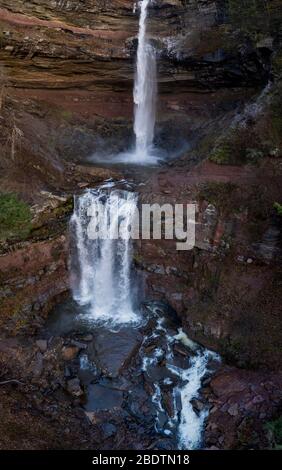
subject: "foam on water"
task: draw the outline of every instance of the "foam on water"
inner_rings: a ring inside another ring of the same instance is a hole
[[[158,365],[159,361],[165,359],[167,371],[175,377],[173,381],[169,376],[159,381],[153,382],[154,392],[152,396],[152,402],[155,406],[156,410],[156,430],[167,436],[176,435],[178,448],[185,450],[196,449],[201,446],[204,423],[209,411],[204,407],[201,411],[197,412],[193,409],[192,400],[198,397],[201,389],[203,379],[209,371],[209,365],[211,361],[220,361],[219,356],[214,352],[204,349],[196,343],[189,339],[180,327],[175,335],[169,334],[164,325],[165,320],[163,316],[157,319],[155,331],[144,339],[144,344],[147,344],[159,337],[165,338],[165,352],[158,347],[148,355],[143,355],[142,370],[146,373],[150,374],[150,368]],[[181,343],[190,349],[193,353],[186,368],[175,364],[174,352],[172,346],[176,343]],[[173,413],[167,420],[164,426],[161,423],[165,410],[163,406],[163,397],[162,386],[172,386],[172,403]],[[177,405],[180,401],[181,405],[181,412]]]

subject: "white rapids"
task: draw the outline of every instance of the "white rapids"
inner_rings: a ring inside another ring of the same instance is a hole
[[[208,410],[205,406],[201,411],[196,412],[193,407],[192,400],[198,398],[200,393],[203,378],[210,373],[210,363],[213,361],[219,362],[220,358],[217,354],[211,351],[204,349],[194,342],[189,339],[182,329],[179,329],[177,334],[170,334],[164,326],[165,319],[160,317],[152,334],[146,337],[143,344],[148,346],[163,337],[163,348],[158,347],[148,355],[144,354],[142,361],[142,369],[144,373],[150,374],[154,374],[154,368],[161,364],[166,363],[167,373],[167,377],[163,379],[154,381],[154,392],[152,396],[152,401],[156,410],[156,422],[155,426],[157,431],[166,436],[171,436],[176,435],[178,449],[187,450],[191,450],[201,448],[203,431],[205,420],[208,415]],[[193,352],[188,367],[183,368],[175,364],[175,359],[173,349],[173,345],[181,343]],[[165,412],[163,405],[163,392],[170,384],[173,388],[173,398],[172,402],[173,410],[173,414],[168,419],[164,418]],[[181,411],[179,411],[179,402],[181,405]]]

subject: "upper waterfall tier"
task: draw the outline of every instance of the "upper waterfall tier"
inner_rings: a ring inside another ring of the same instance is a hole
[[[147,17],[148,7],[151,0],[143,0],[141,4],[141,9],[139,23],[138,45],[137,54],[136,73],[134,87],[134,100],[135,106],[134,131],[136,138],[136,146],[135,150],[137,159],[146,159],[150,153],[153,144],[156,113],[156,95],[157,91],[156,68],[156,54],[154,49],[148,41],[147,32]]]

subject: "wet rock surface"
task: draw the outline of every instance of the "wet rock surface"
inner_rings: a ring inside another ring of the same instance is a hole
[[[95,340],[101,327],[89,326],[77,331],[77,324],[63,336],[54,336],[48,326],[40,340],[31,344],[29,338],[0,339],[1,358],[0,367],[2,381],[12,378],[16,381],[0,387],[1,402],[7,407],[1,407],[1,422],[8,426],[5,435],[1,434],[0,447],[38,449],[50,448],[59,435],[65,439],[61,448],[90,448],[94,445],[102,449],[159,449],[168,450],[180,448],[179,429],[183,403],[180,392],[192,378],[187,376],[187,382],[179,377],[191,368],[192,361],[201,353],[191,349],[179,339],[184,337],[177,327],[164,328],[165,321],[171,322],[169,311],[158,303],[158,313],[149,317],[149,321],[138,329],[129,327],[126,334],[128,339],[132,334],[133,343],[140,335],[142,339],[134,349],[124,347],[122,365],[126,357],[126,367],[120,369],[117,376],[111,376],[100,364],[99,355],[95,355]],[[210,410],[204,423],[203,446],[207,448],[233,449],[266,447],[270,445],[265,425],[279,412],[281,400],[281,374],[246,371],[223,365],[211,358],[209,366],[200,380],[200,386],[185,404],[191,406],[196,419]],[[107,334],[107,344],[111,342],[112,350],[104,351],[104,359],[113,361],[115,346],[122,348],[117,331]],[[61,353],[73,343],[79,343],[87,337],[86,348],[67,361]],[[20,432],[22,420],[27,418],[33,423],[24,442],[18,434],[12,446],[10,440],[14,429]],[[20,401],[21,405],[16,415],[12,412]],[[151,314],[155,311],[156,303],[151,303]],[[120,351],[116,348],[119,364],[121,359]],[[43,347],[38,353],[38,341]]]
[[[123,327],[118,331],[112,331],[108,328],[89,323],[83,325],[81,330],[77,329],[79,323],[72,323],[72,330],[67,323],[64,336],[54,335],[54,324],[59,321],[59,310],[55,311],[56,321],[47,324],[42,341],[44,341],[44,352],[38,352],[38,340],[32,349],[27,338],[21,346],[20,341],[2,340],[0,344],[3,362],[8,358],[14,369],[14,374],[22,380],[22,385],[16,385],[18,393],[25,397],[32,386],[37,412],[57,413],[58,419],[74,421],[77,409],[80,424],[76,423],[78,435],[86,426],[88,438],[87,442],[76,436],[78,446],[90,448],[95,439],[99,436],[99,448],[134,448],[158,448],[177,449],[179,445],[178,426],[182,407],[179,392],[186,385],[179,371],[189,369],[191,351],[176,338],[179,332],[174,320],[170,315],[171,309],[159,303],[157,310],[153,302],[150,317],[138,327]],[[169,326],[167,331],[165,324],[171,325],[171,321],[175,326]],[[37,441],[35,448],[42,445]],[[89,340],[82,344],[82,338]],[[79,349],[78,344],[86,346]],[[196,387],[195,395],[199,393]],[[146,310],[150,307],[147,303]]]
[[[138,330],[123,328],[119,329],[117,333],[113,333],[106,328],[93,333],[93,348],[89,356],[91,361],[94,357],[99,368],[103,370],[104,375],[114,378],[118,377],[127,366],[138,350],[142,341],[142,337],[138,331]]]

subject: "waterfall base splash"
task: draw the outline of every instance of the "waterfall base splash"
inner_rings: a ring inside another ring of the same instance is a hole
[[[124,152],[117,155],[113,160],[117,163],[123,163],[136,165],[153,166],[158,165],[162,160],[161,152],[153,147],[145,149],[138,149],[136,148],[131,151]]]
[[[105,152],[98,152],[87,159],[92,164],[111,165],[123,165],[144,167],[157,166],[163,162],[168,159],[168,155],[163,149],[159,149],[153,146],[149,148],[144,150],[138,150],[135,148],[129,149],[116,154],[108,154]]]

